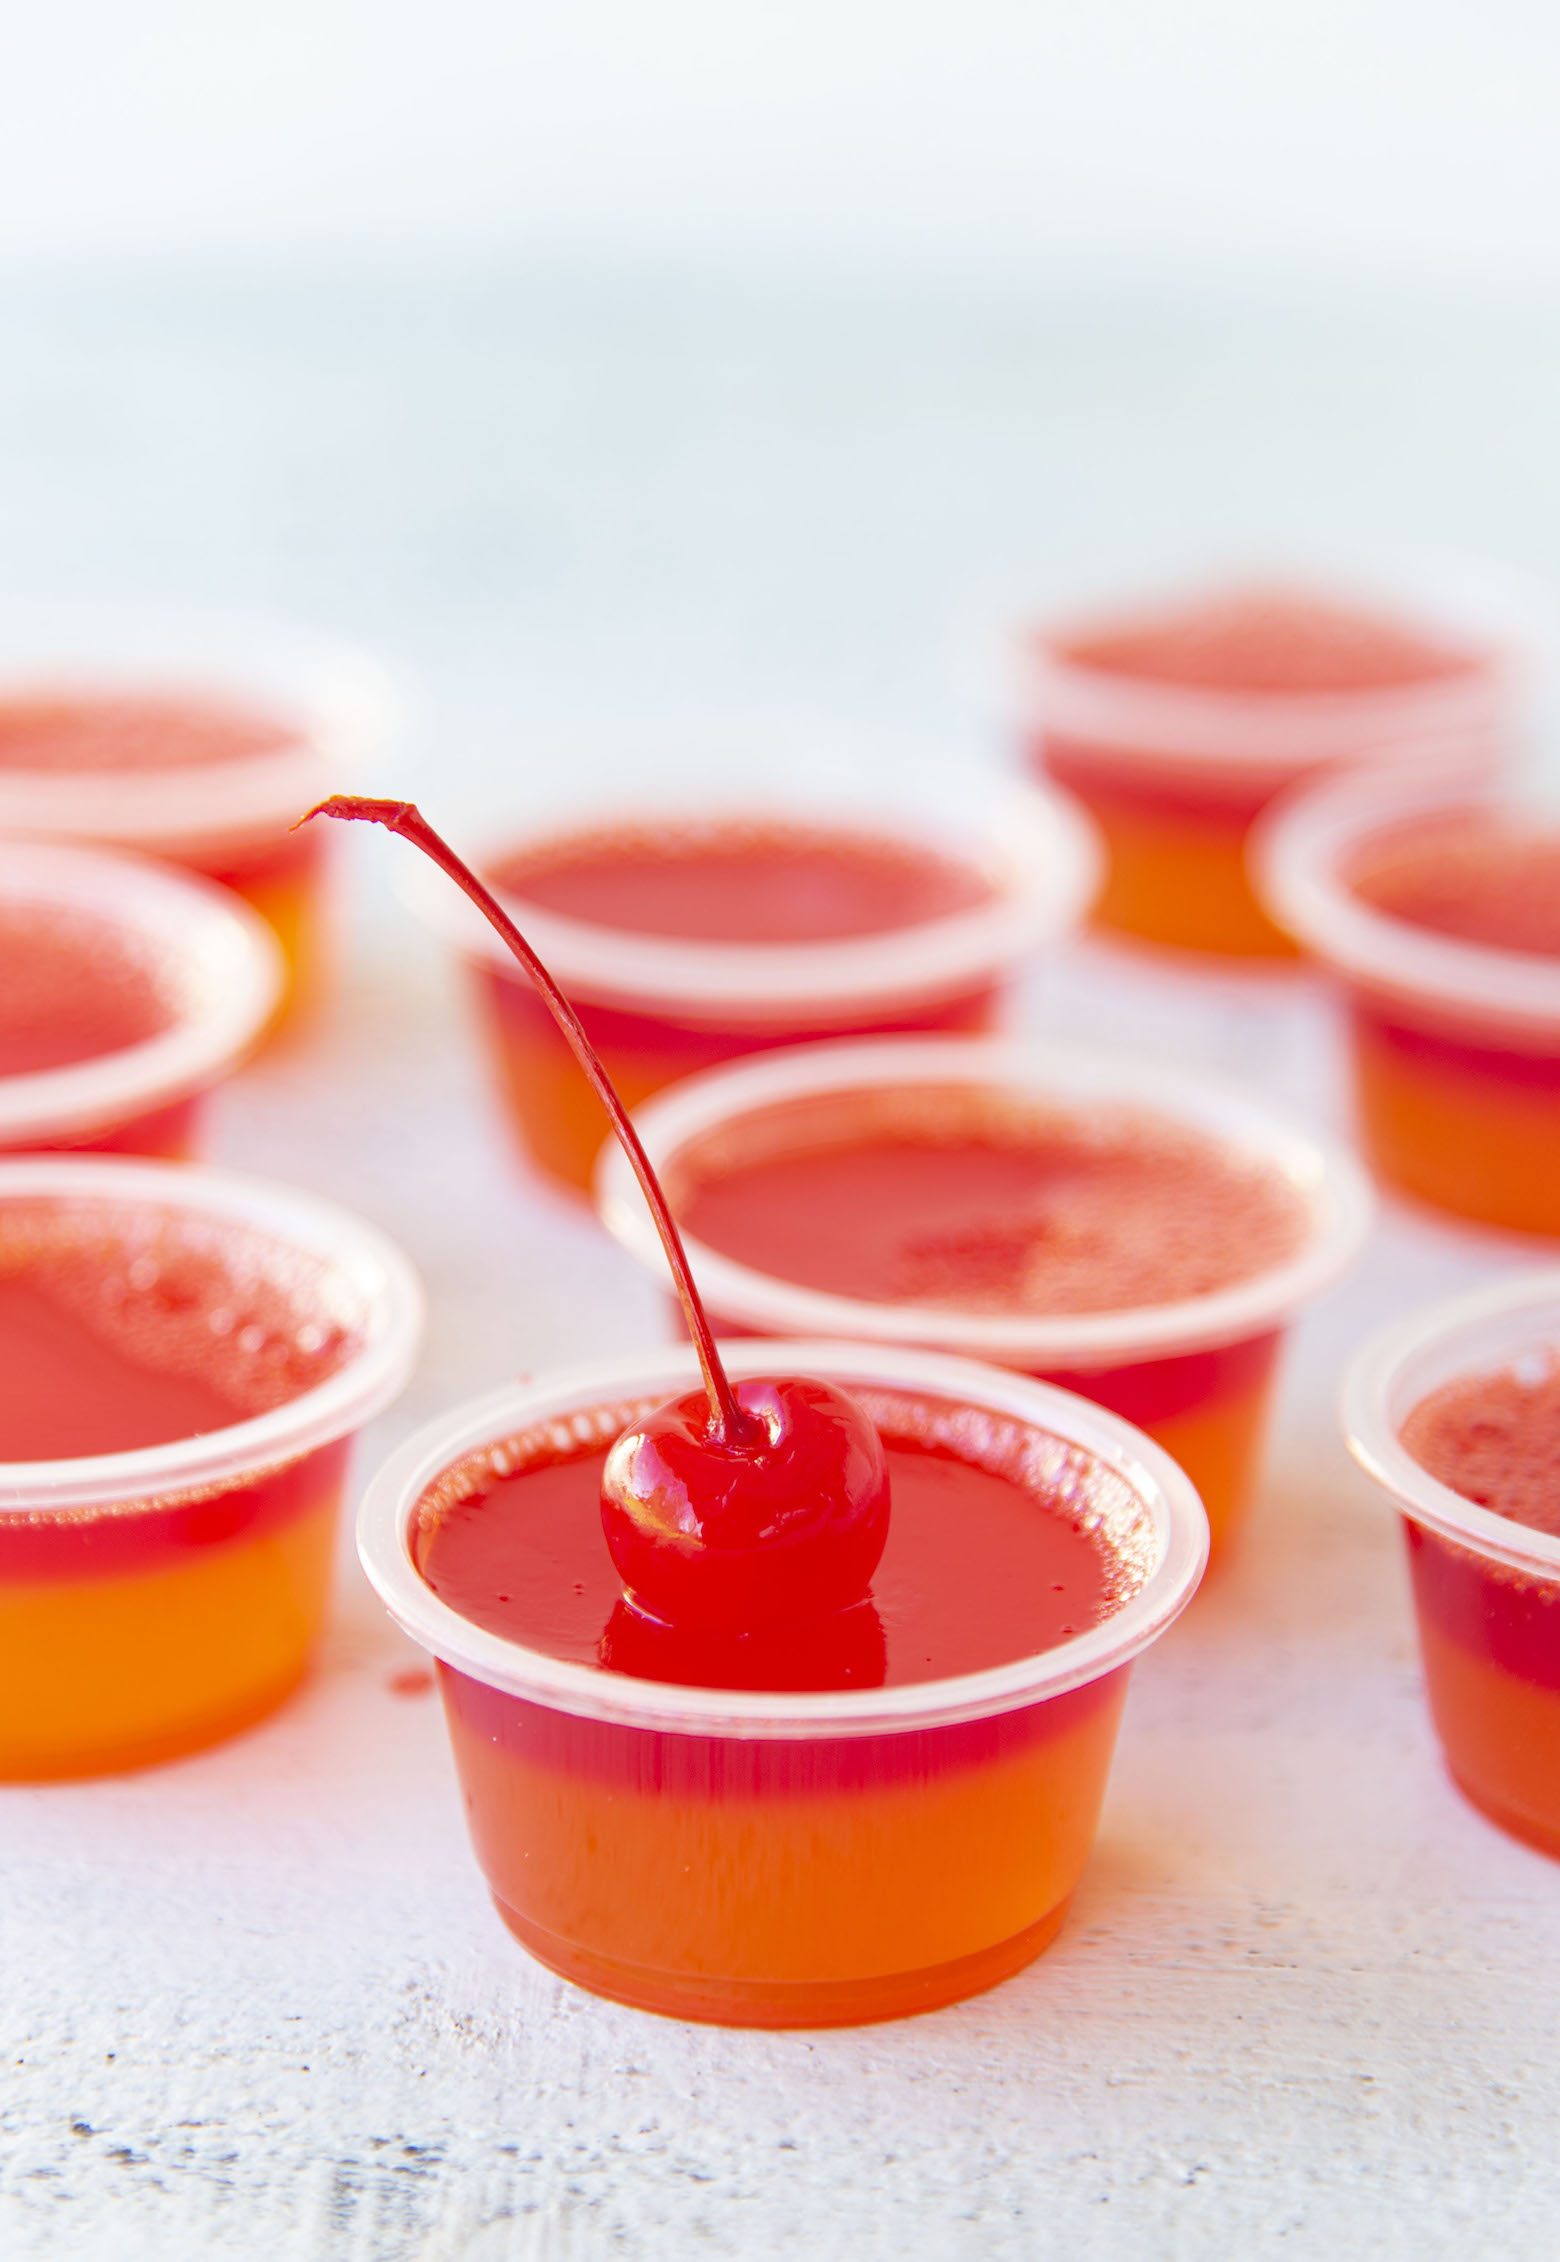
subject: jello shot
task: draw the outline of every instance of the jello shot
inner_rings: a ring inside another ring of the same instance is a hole
[[[482,860],[483,873],[564,986],[617,1089],[631,1106],[673,1081],[733,1057],[819,1038],[868,1033],[981,1030],[993,1024],[1028,957],[1068,932],[1083,914],[1098,876],[1097,852],[1088,823],[1059,795],[1015,789],[982,821],[917,818],[907,800],[870,817],[672,803],[511,839]],[[560,1183],[585,1191],[607,1128],[601,1109],[547,1011],[489,927],[433,877],[414,883],[415,899],[470,964],[508,1115],[529,1160]]]
[[[1560,1273],[1524,1276],[1414,1315],[1383,1333],[1358,1357],[1347,1379],[1342,1414],[1351,1451],[1401,1509],[1426,1685],[1434,1724],[1455,1784],[1494,1822],[1553,1856],[1560,1856],[1560,1316]]]
[[[1514,728],[1518,685],[1514,649],[1465,604],[1454,609],[1427,597],[1400,606],[1317,583],[1237,581],[1032,629],[1021,643],[1021,724],[1031,765],[1079,797],[1103,833],[1109,865],[1094,915],[1102,926],[1135,937],[1204,952],[1260,958],[1292,954],[1292,941],[1267,915],[1251,886],[1244,861],[1249,827],[1275,795],[1309,776],[1360,762],[1417,761],[1430,748],[1487,766],[1503,760]]]
[[[354,1435],[402,1386],[420,1333],[420,1292],[406,1261],[380,1233],[333,1206],[277,1185],[208,1169],[110,1157],[0,1160],[0,1781],[70,1777],[143,1766],[209,1745],[260,1718],[283,1700],[303,1676],[325,1613],[337,1519]]]
[[[602,1534],[601,1485],[607,1446],[628,1421],[699,1377],[692,1353],[639,1354],[512,1388],[469,1405],[410,1441],[374,1480],[359,1514],[360,1556],[393,1618],[435,1658],[476,1857],[506,1925],[543,1964],[599,1994],[678,2017],[769,2027],[859,2023],[929,2009],[988,1987],[1030,1962],[1055,1936],[1090,1851],[1132,1660],[1165,1630],[1194,1592],[1206,1558],[1207,1527],[1189,1480],[1130,1426],[1069,1394],[957,1360],[856,1345],[787,1342],[783,1366],[846,1388],[870,1417],[886,1449],[891,1497],[888,1541],[866,1599],[830,1617],[747,1636],[688,1636],[643,1622],[626,1604]],[[782,1346],[725,1345],[732,1380],[775,1373]]]
[[[821,1046],[725,1067],[658,1096],[635,1121],[680,1223],[712,1313],[725,1333],[828,1333],[901,1346],[953,1351],[1065,1385],[1137,1423],[1185,1467],[1205,1504],[1217,1552],[1236,1526],[1253,1490],[1282,1342],[1297,1312],[1349,1266],[1371,1221],[1370,1192],[1357,1165],[1238,1089],[1142,1062],[1001,1039],[929,1039]],[[608,1153],[597,1183],[607,1226],[652,1270],[660,1262],[632,1176]]]
[[[1560,818],[1525,801],[1513,787],[1434,773],[1422,778],[1347,779],[1300,796],[1265,823],[1254,857],[1271,910],[1334,978],[1345,1001],[1359,1137],[1377,1174],[1409,1194],[1467,1218],[1524,1232],[1560,1235]]]
[[[236,890],[274,928],[288,964],[290,1000],[313,996],[328,955],[327,845],[319,830],[290,831],[301,812],[335,787],[387,735],[394,708],[388,682],[368,656],[289,629],[199,612],[9,607],[0,629],[0,829],[134,849],[181,865]]]
[[[149,860],[48,843],[0,840],[0,1151],[82,1148],[185,1160],[198,1151],[206,1097],[251,1051],[270,1022],[283,988],[283,958],[269,927],[231,892]]]

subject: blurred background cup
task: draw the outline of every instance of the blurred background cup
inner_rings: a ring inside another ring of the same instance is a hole
[[[1403,772],[1335,781],[1277,805],[1253,842],[1253,870],[1269,913],[1329,974],[1343,1002],[1359,1136],[1372,1167],[1394,1187],[1463,1217],[1524,1232],[1560,1235],[1560,813],[1526,780],[1483,780],[1432,768],[1428,775]],[[1370,900],[1386,887],[1388,903],[1405,886],[1425,897],[1423,919]],[[1531,948],[1499,947],[1478,937],[1479,927],[1530,943]]]
[[[1150,1305],[1065,1312],[960,1310],[955,1302],[879,1301],[823,1291],[744,1264],[694,1236],[688,1250],[712,1316],[722,1331],[780,1336],[828,1332],[865,1341],[950,1351],[1058,1383],[1103,1404],[1144,1429],[1184,1467],[1205,1503],[1216,1552],[1233,1537],[1254,1490],[1281,1348],[1298,1313],[1352,1265],[1371,1223],[1372,1199],[1359,1167],[1252,1096],[1213,1079],[1131,1059],[1018,1041],[930,1039],[819,1046],[714,1070],[662,1094],[636,1113],[636,1128],[674,1206],[701,1156],[717,1183],[722,1155],[737,1159],[758,1139],[766,1156],[817,1139],[820,1117],[841,1140],[842,1108],[858,1093],[871,1104],[894,1092],[990,1095],[1009,1116],[1022,1107],[1090,1129],[1099,1119],[1128,1117],[1150,1145],[1156,1123],[1175,1137],[1191,1130],[1276,1176],[1298,1195],[1305,1224],[1292,1253],[1220,1289]],[[598,1173],[598,1202],[607,1227],[658,1277],[665,1278],[665,1258],[626,1160],[616,1148],[603,1151]]]
[[[1017,724],[1028,765],[1076,794],[1102,829],[1108,866],[1094,916],[1102,928],[1149,942],[1256,960],[1293,954],[1294,944],[1253,893],[1244,861],[1250,827],[1270,802],[1301,779],[1369,762],[1413,769],[1430,756],[1490,769],[1511,759],[1522,733],[1534,612],[1510,576],[1477,560],[1309,561],[1302,555],[1195,572],[1152,590],[1085,602],[1025,625],[1016,636]]]
[[[987,1030],[1008,1017],[1024,970],[1077,926],[1095,888],[1100,861],[1092,827],[1066,795],[1006,779],[950,755],[940,765],[909,749],[826,726],[798,733],[755,724],[699,742],[699,732],[621,738],[591,776],[555,744],[526,750],[535,776],[530,817],[490,818],[467,848],[576,1007],[619,1092],[630,1107],[677,1079],[733,1057],[822,1038],[878,1033]],[[559,1184],[586,1191],[607,1128],[602,1110],[541,999],[496,934],[442,875],[411,867],[400,884],[419,913],[457,949],[469,973],[507,1117],[527,1158]],[[526,867],[577,844],[627,839],[656,896],[656,929],[565,914],[527,894]],[[881,931],[830,933],[832,870],[852,847],[952,870],[964,902],[928,917],[909,912]],[[767,838],[792,841],[796,861],[756,909],[737,898],[727,932],[760,936],[776,911],[788,940],[725,939],[721,927],[677,908],[687,863]]]
[[[281,945],[287,968],[286,1004],[305,1005],[317,996],[329,962],[328,827],[289,831],[310,803],[351,782],[394,735],[400,705],[391,677],[371,654],[285,622],[196,606],[7,600],[0,610],[0,831],[126,847],[182,865],[237,892],[269,923]]]
[[[284,988],[284,962],[273,932],[250,907],[225,889],[141,857],[0,837],[0,1151],[86,1148],[187,1160],[200,1149],[206,1095],[243,1063],[268,1027]]]
[[[1510,1376],[1537,1382],[1560,1359],[1560,1273],[1515,1278],[1414,1314],[1383,1332],[1357,1356],[1345,1381],[1341,1414],[1351,1453],[1402,1513],[1428,1703],[1452,1778],[1468,1798],[1495,1822],[1553,1856],[1560,1856],[1560,1537],[1493,1511],[1437,1480],[1409,1451],[1402,1433],[1414,1411],[1444,1386]]]

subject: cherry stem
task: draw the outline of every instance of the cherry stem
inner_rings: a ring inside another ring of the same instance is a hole
[[[408,840],[437,864],[476,904],[522,966],[544,1000],[603,1105],[645,1196],[669,1263],[698,1358],[711,1409],[712,1434],[724,1444],[740,1446],[757,1442],[761,1426],[737,1401],[689,1265],[684,1245],[660,1184],[629,1117],[573,1006],[490,890],[444,840],[411,802],[337,793],[305,812],[293,829],[317,816],[377,823]]]

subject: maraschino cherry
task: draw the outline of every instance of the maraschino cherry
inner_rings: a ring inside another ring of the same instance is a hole
[[[889,1479],[882,1443],[871,1421],[847,1394],[827,1382],[793,1376],[745,1379],[734,1389],[724,1368],[675,1223],[641,1142],[574,1009],[491,892],[409,802],[336,794],[307,814],[381,823],[425,852],[480,908],[540,992],[605,1108],[647,1199],[672,1272],[701,1368],[704,1388],[669,1401],[630,1425],[611,1445],[603,1475],[603,1528],[630,1607],[653,1624],[738,1638],[848,1610],[863,1599],[888,1535]],[[632,1653],[632,1634],[617,1645]]]

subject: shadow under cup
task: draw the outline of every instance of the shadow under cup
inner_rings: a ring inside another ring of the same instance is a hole
[[[108,1772],[154,1763],[211,1744],[269,1712],[300,1680],[320,1631],[328,1599],[337,1524],[355,1432],[401,1388],[420,1335],[421,1294],[406,1262],[379,1233],[334,1206],[268,1182],[203,1168],[110,1158],[31,1159],[0,1162],[0,1223],[21,1205],[41,1217],[39,1247],[50,1248],[48,1217],[105,1242],[104,1281],[111,1294],[159,1249],[224,1266],[224,1240],[232,1250],[233,1294],[271,1263],[296,1281],[305,1325],[342,1335],[347,1348],[321,1381],[267,1412],[164,1444],[73,1458],[0,1464],[0,1780],[40,1780]]]
[[[1502,1828],[1560,1859],[1560,1539],[1482,1507],[1439,1482],[1408,1452],[1401,1433],[1413,1410],[1445,1384],[1509,1372],[1535,1357],[1546,1362],[1560,1353],[1560,1274],[1547,1271],[1439,1305],[1394,1326],[1365,1347],[1348,1374],[1342,1416],[1349,1450],[1401,1510],[1429,1706],[1449,1771],[1468,1799]]]
[[[1291,1257],[1225,1289],[1135,1309],[1000,1315],[917,1302],[880,1303],[819,1291],[739,1263],[694,1238],[690,1258],[715,1322],[725,1334],[777,1335],[823,1332],[977,1358],[1077,1392],[1142,1428],[1188,1472],[1207,1511],[1216,1558],[1235,1533],[1255,1488],[1284,1339],[1302,1307],[1348,1269],[1367,1231],[1373,1209],[1368,1187],[1354,1162],[1235,1088],[1131,1059],[1005,1039],[926,1039],[812,1047],[723,1068],[668,1091],[635,1116],[644,1145],[676,1208],[679,1173],[701,1150],[759,1130],[766,1143],[782,1135],[766,1126],[806,1121],[810,1106],[926,1088],[990,1092],[1002,1106],[1031,1104],[1086,1116],[1091,1107],[1132,1110],[1150,1127],[1199,1131],[1274,1170],[1300,1196],[1305,1220],[1302,1244]],[[664,1260],[642,1199],[620,1154],[607,1152],[597,1175],[601,1214],[611,1230],[650,1269],[664,1278]]]
[[[393,1617],[436,1659],[476,1857],[506,1925],[547,1966],[597,1993],[668,2015],[765,2028],[858,2023],[934,2008],[991,1985],[1028,1963],[1055,1935],[1092,1845],[1131,1661],[1166,1629],[1194,1591],[1206,1558],[1206,1523],[1188,1480],[1146,1440],[1082,1400],[964,1362],[812,1341],[785,1345],[786,1365],[856,1388],[883,1388],[1045,1430],[1084,1507],[1098,1492],[1142,1575],[1112,1616],[1042,1654],[944,1681],[797,1695],[685,1687],[562,1662],[469,1622],[439,1600],[419,1576],[414,1551],[419,1504],[451,1469],[489,1453],[502,1474],[507,1440],[539,1424],[556,1424],[561,1442],[608,1442],[630,1401],[655,1402],[697,1382],[692,1353],[643,1354],[506,1391],[462,1409],[405,1446],[369,1488],[358,1523],[362,1563]],[[728,1345],[733,1377],[774,1370],[774,1346]]]

